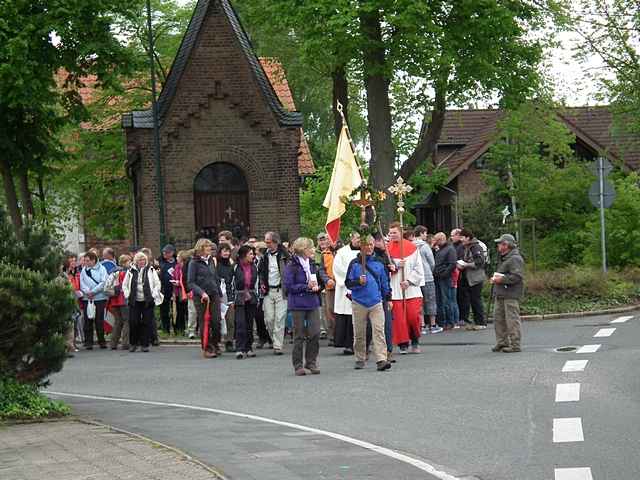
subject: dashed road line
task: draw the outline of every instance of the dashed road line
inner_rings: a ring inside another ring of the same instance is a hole
[[[576,350],[576,353],[580,354],[593,353],[597,352],[601,347],[601,344],[591,344],[589,345],[585,345]]]
[[[557,384],[556,389],[555,402],[576,402],[580,400],[580,383],[568,383],[566,384]]]
[[[604,337],[608,337],[612,335],[615,332],[616,328],[603,328],[598,331],[593,337],[595,338]]]
[[[624,316],[613,320],[609,323],[614,324],[616,324],[625,323],[635,317],[631,316]]]
[[[555,480],[593,480],[591,469],[587,467],[582,467],[578,468],[555,468]]]
[[[584,441],[584,437],[582,425],[582,421],[580,417],[576,417],[572,418],[553,418],[553,442],[557,443],[580,442]]]
[[[588,363],[588,360],[569,360],[565,362],[561,372],[579,372],[584,371]]]

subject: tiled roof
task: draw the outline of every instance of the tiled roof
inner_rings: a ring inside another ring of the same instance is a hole
[[[497,134],[497,124],[504,114],[502,110],[453,110],[447,111],[439,143],[439,152],[435,162],[448,168],[450,175],[449,180],[452,180],[465,170],[491,146]],[[628,134],[612,135],[612,116],[610,110],[604,107],[587,107],[565,108],[557,114],[563,120],[574,134],[597,152],[606,154],[617,160],[623,160],[627,166],[635,170],[640,169],[640,138]]]

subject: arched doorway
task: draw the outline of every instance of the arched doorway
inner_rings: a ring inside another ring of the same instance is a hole
[[[199,172],[194,181],[195,224],[197,232],[216,240],[219,230],[231,230],[237,238],[249,235],[249,211],[248,184],[244,173],[237,166],[224,162],[216,162],[205,167]]]

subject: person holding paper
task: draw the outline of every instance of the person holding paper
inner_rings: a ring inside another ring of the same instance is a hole
[[[463,258],[457,261],[457,267],[461,271],[458,296],[460,311],[460,321],[465,323],[468,329],[475,330],[481,330],[486,329],[486,325],[482,300],[482,291],[484,282],[486,278],[484,269],[485,265],[485,255],[483,250],[478,241],[469,229],[464,228],[460,232],[460,237],[464,246]],[[474,324],[469,323],[469,315],[471,309],[473,312]]]
[[[500,256],[499,262],[496,272],[489,281],[494,284],[495,298],[494,320],[495,324],[496,344],[492,350],[496,352],[512,353],[521,351],[521,338],[520,301],[524,292],[524,261],[519,251],[515,238],[509,234],[504,234],[499,238],[495,240]]]
[[[319,351],[320,327],[320,298],[321,286],[317,266],[313,260],[315,253],[314,242],[310,238],[300,237],[292,244],[293,255],[284,272],[284,282],[285,288],[288,293],[287,306],[293,318],[294,344],[292,355],[295,376],[303,376],[308,373],[315,374],[320,373],[317,360]]]

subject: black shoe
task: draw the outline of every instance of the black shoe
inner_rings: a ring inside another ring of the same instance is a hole
[[[67,354],[66,352],[66,358],[73,358],[76,356],[72,353],[68,352]]]
[[[274,349],[273,354],[277,356],[283,355],[283,353],[281,349]]]
[[[106,344],[100,344],[99,347],[101,349],[106,349],[108,348]]]
[[[328,343],[328,347],[334,347],[335,345],[334,340],[332,339],[330,339]]]
[[[142,346],[141,351],[147,353],[145,352],[149,352],[149,348],[147,347],[143,347]]]
[[[263,349],[265,344],[266,343],[261,341],[256,344],[256,349]]]
[[[93,350],[93,346],[87,346],[86,345],[85,350]]]
[[[391,363],[383,360],[378,362],[377,363],[377,371],[385,371],[391,368]]]
[[[117,346],[113,346],[109,348],[112,350],[117,350]]]
[[[343,351],[343,355],[354,355],[354,351],[350,349],[344,349]]]

